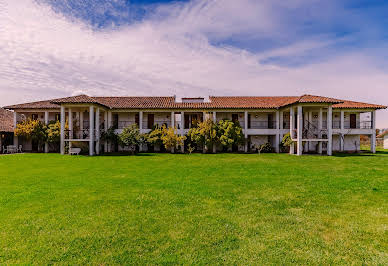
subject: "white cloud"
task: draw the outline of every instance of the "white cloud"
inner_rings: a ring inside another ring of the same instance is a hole
[[[304,39],[284,47],[253,53],[234,47],[212,46],[209,37],[214,40],[228,38],[237,34],[263,34],[266,38],[276,36],[283,32],[285,26],[281,20],[276,18],[273,1],[264,1],[259,4],[255,1],[197,1],[187,4],[175,4],[159,8],[153,16],[140,23],[118,28],[94,30],[86,24],[76,19],[71,20],[53,11],[46,5],[39,5],[30,0],[0,2],[0,105],[71,95],[82,92],[92,95],[174,95],[182,96],[217,95],[296,95],[307,93],[387,104],[388,94],[384,93],[388,78],[385,71],[377,67],[373,57],[354,52],[328,57],[323,61],[303,65],[286,67],[260,63],[265,57],[302,55],[306,50],[313,51],[337,41],[326,37]],[[379,113],[379,126],[388,128],[388,112]],[[291,1],[286,9],[295,8],[304,1]],[[280,2],[275,5],[279,9]]]

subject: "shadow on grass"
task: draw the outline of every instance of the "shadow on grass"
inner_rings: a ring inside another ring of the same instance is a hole
[[[376,151],[376,153],[374,154],[369,151],[362,151],[358,153],[334,153],[333,156],[336,157],[370,157],[381,155],[388,155],[388,151]]]
[[[139,153],[133,154],[125,152],[119,152],[115,153],[109,153],[98,155],[101,157],[110,157],[127,156],[132,156],[141,157],[156,156],[156,154],[154,153]]]

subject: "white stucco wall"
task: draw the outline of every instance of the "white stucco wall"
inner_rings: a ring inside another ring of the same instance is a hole
[[[344,139],[344,151],[352,152],[359,151],[360,149],[360,135],[346,135]],[[333,150],[336,151],[340,151],[340,139],[339,135],[333,135]]]
[[[388,136],[387,134],[384,138],[384,149],[388,149]]]

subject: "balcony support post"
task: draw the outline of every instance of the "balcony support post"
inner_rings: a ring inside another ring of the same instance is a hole
[[[185,124],[184,113],[182,110],[181,115],[181,136],[182,136],[186,135],[184,134],[185,128]],[[184,145],[182,145],[181,148],[181,152],[183,153],[185,152]]]
[[[89,109],[89,124],[90,122],[89,131],[89,155],[92,156],[94,155],[94,106],[90,106]]]
[[[246,110],[244,113],[244,129],[245,145],[244,150],[246,154],[248,151],[248,113]]]
[[[48,125],[49,123],[49,112],[47,111],[45,111],[45,125]],[[47,141],[46,140],[44,149],[45,153],[48,153],[49,151],[49,145]]]
[[[108,113],[105,109],[104,114],[104,128],[105,134],[108,130]],[[108,142],[106,139],[104,142],[104,153],[107,153],[108,151]]]
[[[303,108],[300,104],[297,108],[298,112],[297,113],[297,155],[300,156],[303,154],[303,143],[302,139],[303,129]]]
[[[17,117],[18,113],[15,111],[14,110],[13,117],[13,122],[14,130],[16,130],[17,126]],[[13,146],[14,144],[17,148],[18,146],[18,135],[17,137],[14,133],[13,142]]]
[[[276,114],[276,123],[275,130],[276,128],[275,143],[275,152],[278,153],[280,152],[280,148],[279,144],[280,144],[279,140],[280,132],[279,128],[280,128],[279,122],[280,118],[280,113],[277,109]]]
[[[371,151],[372,153],[376,153],[376,110],[375,110],[371,112],[371,116],[372,120],[371,121],[372,125],[372,129],[371,142]]]
[[[344,151],[344,136],[345,138],[344,133],[344,110],[341,110],[340,115],[340,132],[341,132],[339,136],[340,138],[340,150],[341,152]]]
[[[65,153],[65,108],[62,104],[61,106],[60,125],[61,126],[60,133],[60,151],[61,155],[64,155]]]
[[[215,123],[217,123],[216,112],[217,111],[213,111],[213,123],[217,124]],[[217,151],[217,147],[215,143],[213,143],[213,148],[212,146],[213,152],[214,153],[218,152]]]
[[[294,107],[291,106],[290,109],[290,136],[293,140],[294,138],[294,124],[295,126],[294,117],[295,119],[294,111]],[[293,141],[290,146],[290,154],[294,154],[294,145],[295,145]]]
[[[99,155],[100,153],[100,108],[97,107],[96,110],[96,122],[95,124],[96,130],[95,129],[96,134],[96,154]]]
[[[318,120],[318,138],[321,139],[322,139],[323,135],[322,137],[323,120],[323,109],[321,108],[319,109]],[[321,140],[318,144],[318,154],[322,154],[322,146],[323,144]]]
[[[332,131],[333,126],[332,119],[333,116],[332,111],[332,106],[331,104],[328,108],[327,118],[327,122],[328,138],[327,151],[327,155],[331,156],[332,154],[332,135],[333,129]]]

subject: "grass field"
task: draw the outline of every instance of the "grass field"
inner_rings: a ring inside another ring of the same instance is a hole
[[[103,264],[273,264],[388,264],[388,151],[381,151],[375,155],[368,154],[349,156],[340,155],[331,157],[311,156],[296,157],[285,154],[223,154],[211,155],[195,154],[191,155],[143,154],[136,156],[103,156],[97,157],[75,156],[63,156],[55,154],[28,154],[0,156],[0,263],[29,263],[40,264],[55,263],[78,264],[84,263]]]

